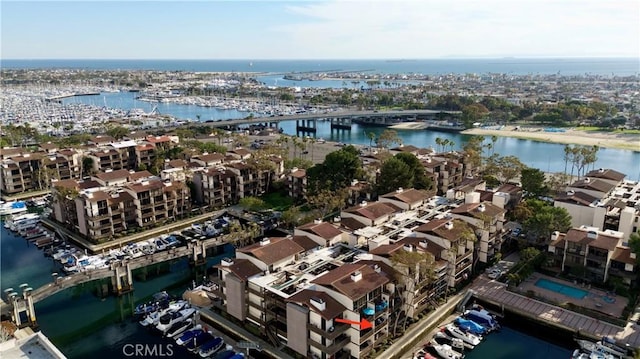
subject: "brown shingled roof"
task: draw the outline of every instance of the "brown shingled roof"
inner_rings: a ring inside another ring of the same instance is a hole
[[[578,191],[572,191],[574,192],[565,193],[556,197],[554,200],[557,201],[566,203],[579,204],[584,206],[588,206],[594,202],[598,200],[598,198],[584,192]]]
[[[291,239],[283,237],[274,237],[269,238],[270,244],[261,245],[261,243],[257,243],[238,249],[237,252],[249,253],[266,264],[270,265],[283,259],[305,251],[304,248],[299,245]]]
[[[435,219],[416,228],[414,231],[428,234],[432,234],[439,237],[446,239],[450,241],[457,241],[460,237],[463,231],[463,229],[460,222],[455,223],[451,229],[447,229],[445,225],[448,222],[453,222],[453,220],[445,218],[443,219]]]
[[[389,203],[375,202],[363,206],[361,205],[355,206],[344,211],[350,213],[357,214],[366,218],[374,220],[384,216],[385,215],[389,215],[399,211],[397,207]]]
[[[593,190],[605,193],[607,193],[616,186],[615,185],[598,179],[592,179],[586,178],[579,181],[574,182],[570,187],[579,188]]]
[[[609,251],[613,251],[619,243],[619,238],[600,233],[597,234],[596,238],[588,238],[588,231],[583,229],[573,228],[567,232],[565,237],[566,241],[576,243],[583,245],[587,245],[601,249],[605,249]]]
[[[135,181],[144,178],[153,177],[154,175],[150,172],[146,170],[142,170],[144,171],[139,171],[132,173],[129,174],[129,177],[130,181]]]
[[[330,320],[342,315],[342,314],[347,308],[345,307],[329,295],[323,292],[306,289],[297,293],[286,299],[287,302],[292,302],[306,307],[310,310],[318,314],[326,320]],[[311,303],[311,298],[315,298],[313,297],[323,300],[325,304],[325,309],[321,310]]]
[[[631,264],[633,265],[637,264],[637,260],[633,258],[631,258],[631,249],[628,247],[616,247],[612,255],[611,259],[620,262],[627,264]]]
[[[312,250],[318,247],[320,245],[314,241],[307,236],[301,235],[303,236],[297,235],[293,236],[292,240],[299,245],[306,251]]]
[[[467,203],[460,206],[451,210],[451,213],[458,214],[467,214],[473,216],[473,217],[482,219],[482,215],[491,217],[495,217],[507,211],[489,202],[484,203]],[[480,205],[484,205],[484,210],[483,212],[479,210]]]
[[[378,273],[369,265],[361,261],[350,264],[345,264],[330,271],[311,282],[330,287],[338,291],[353,300],[357,300],[374,290],[389,282],[390,278],[383,272]],[[358,271],[362,274],[362,279],[356,282],[351,279],[351,274]]]
[[[124,169],[119,169],[121,170],[117,170],[109,172],[102,172],[95,174],[95,177],[104,181],[107,181],[119,179],[123,178],[126,179],[129,177],[130,173],[129,171]]]
[[[221,268],[228,268],[228,270],[234,274],[243,281],[247,281],[249,278],[262,273],[262,270],[250,261],[251,260],[234,258],[232,264],[228,266],[217,265],[214,267]]]
[[[337,236],[342,234],[342,232],[334,226],[329,223],[324,222],[317,224],[312,222],[302,226],[298,227],[298,229],[317,235],[325,239],[331,239]]]
[[[391,198],[409,204],[425,200],[429,197],[425,192],[411,188],[409,189],[404,189],[401,191],[394,191],[383,195],[380,197],[387,198]]]
[[[621,181],[627,176],[624,174],[611,169],[597,169],[589,172],[584,176],[586,177],[599,178],[617,181]]]

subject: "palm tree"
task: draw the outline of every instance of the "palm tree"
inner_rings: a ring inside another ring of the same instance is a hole
[[[373,142],[376,138],[376,134],[373,132],[369,132],[368,134],[367,132],[367,137],[370,141],[369,150],[371,153],[372,149],[372,144]]]
[[[451,140],[449,140],[449,145],[452,152],[453,150],[454,145],[455,147],[455,142]]]
[[[491,139],[492,143],[492,148],[494,152],[495,150],[495,143],[497,142],[498,138],[496,135],[492,135]],[[493,152],[492,153],[493,155]]]
[[[443,142],[442,138],[438,137],[435,140],[436,145],[438,146],[438,150],[439,150],[439,146],[442,146]]]

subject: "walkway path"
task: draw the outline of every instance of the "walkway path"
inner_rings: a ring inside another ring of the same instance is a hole
[[[217,313],[209,309],[204,308],[200,310],[200,316],[205,318],[215,323],[215,325],[223,327],[228,331],[239,337],[251,342],[259,344],[262,350],[275,358],[282,359],[294,359],[294,358],[274,347],[262,339],[254,335],[243,328]]]
[[[379,355],[380,358],[399,358],[404,357],[403,354],[410,350],[416,345],[416,341],[423,341],[425,336],[435,327],[439,325],[442,321],[445,318],[454,310],[456,306],[464,296],[467,291],[462,291],[449,299],[445,304],[440,306],[417,323],[412,326],[403,336],[395,341],[392,345]]]

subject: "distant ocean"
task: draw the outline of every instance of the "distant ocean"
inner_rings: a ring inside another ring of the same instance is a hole
[[[74,59],[52,60],[0,60],[0,67],[4,69],[46,69],[50,68],[63,69],[122,70],[192,71],[193,72],[262,72],[267,73],[290,72],[317,72],[346,71],[380,73],[410,73],[435,75],[452,73],[459,74],[471,73],[480,74],[498,73],[524,75],[528,74],[535,75],[554,74],[569,75],[638,76],[640,72],[640,58],[508,58],[488,59],[436,59],[414,60],[93,60]]]

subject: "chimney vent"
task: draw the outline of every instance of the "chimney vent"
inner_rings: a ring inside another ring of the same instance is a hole
[[[310,300],[311,304],[315,307],[321,311],[324,311],[326,308],[326,303],[322,298],[316,297],[311,297]]]
[[[356,271],[352,273],[350,277],[353,282],[357,282],[361,280],[362,278],[362,273],[360,271]]]
[[[263,238],[265,239],[260,240],[260,246],[265,246],[269,244],[270,244],[270,239],[268,238]]]

